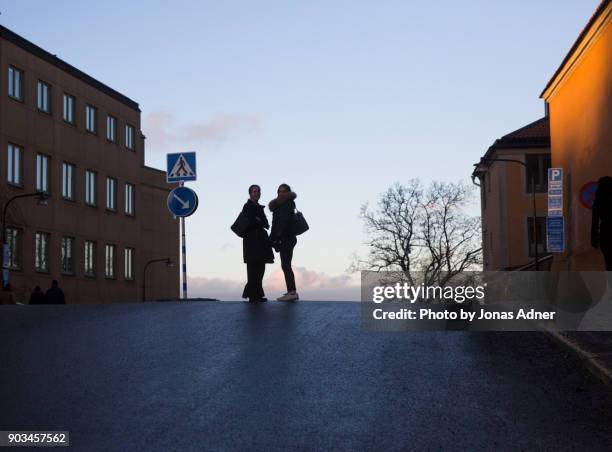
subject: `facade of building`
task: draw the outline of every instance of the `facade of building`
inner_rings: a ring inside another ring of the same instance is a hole
[[[535,176],[536,218],[536,228],[539,259],[543,257],[546,251],[545,234],[547,191],[547,171],[550,166],[550,150],[549,117],[544,117],[496,140],[488,149],[472,175],[479,180],[481,199],[481,212],[483,243],[483,266],[486,271],[509,270],[525,266],[534,261],[535,255],[535,245],[533,223],[533,193],[530,173]],[[515,161],[500,161],[495,159],[513,160]]]
[[[603,176],[612,176],[612,0],[603,0],[583,30],[556,72],[545,88],[541,96],[549,105],[551,137],[552,166],[564,168],[564,205],[566,253],[555,255],[554,268],[562,270],[605,270],[604,262],[600,252],[590,246],[591,210],[579,201],[581,189],[586,183],[596,181]]]
[[[65,292],[68,303],[122,302],[140,300],[142,296],[144,266],[149,260],[168,257],[176,264],[172,269],[162,265],[151,265],[147,271],[147,299],[176,299],[179,295],[179,223],[167,211],[166,200],[170,187],[165,181],[165,173],[144,165],[144,139],[140,127],[140,110],[137,103],[5,28],[0,26],[0,202],[3,208],[13,196],[42,192],[49,198],[41,203],[38,196],[26,196],[12,201],[6,210],[6,240],[8,251],[9,280],[19,300],[26,303],[33,288],[38,285],[45,290],[55,278]]]

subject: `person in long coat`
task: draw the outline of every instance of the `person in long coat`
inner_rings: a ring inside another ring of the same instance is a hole
[[[612,271],[612,178],[608,176],[604,176],[598,180],[598,184],[592,209],[591,243],[593,247],[600,248],[605,261],[606,271]]]
[[[291,226],[296,207],[295,200],[297,196],[287,184],[281,184],[278,188],[277,193],[277,197],[269,202],[269,209],[273,212],[272,228],[270,236],[270,240],[275,250],[280,253],[281,265],[285,279],[287,290],[285,294],[277,298],[278,301],[299,301],[299,296],[296,290],[295,276],[292,267],[293,250],[297,243],[297,238]]]
[[[247,282],[244,288],[242,298],[248,298],[250,302],[263,302],[267,301],[263,288],[263,279],[265,272],[265,265],[274,262],[274,255],[269,240],[268,234],[266,230],[270,227],[263,206],[258,203],[261,196],[261,188],[257,185],[251,185],[249,188],[249,199],[245,204],[243,208],[243,213],[249,218],[249,225],[243,239],[243,259],[247,266]]]

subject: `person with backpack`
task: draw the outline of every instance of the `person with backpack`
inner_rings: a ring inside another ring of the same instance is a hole
[[[299,296],[296,289],[295,278],[292,266],[293,251],[297,243],[297,239],[292,227],[292,223],[295,213],[296,206],[295,201],[297,195],[293,192],[288,184],[283,183],[278,188],[277,193],[277,197],[269,202],[269,208],[273,215],[270,239],[273,248],[280,254],[281,264],[285,279],[287,291],[283,296],[277,298],[277,301],[299,301]]]

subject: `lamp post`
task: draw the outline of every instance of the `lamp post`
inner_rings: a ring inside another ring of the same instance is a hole
[[[520,164],[525,168],[527,176],[530,178],[531,182],[532,196],[533,210],[532,214],[533,218],[533,224],[534,248],[535,266],[535,270],[539,271],[539,256],[538,247],[537,224],[536,196],[535,187],[535,175],[533,171],[530,171],[526,163],[520,160],[513,159],[493,158],[482,158],[479,163],[474,164],[475,168],[484,163],[497,161],[502,162],[507,162]]]
[[[40,191],[31,193],[21,194],[12,197],[3,205],[2,220],[2,229],[1,234],[3,247],[2,268],[3,269],[2,282],[3,288],[8,282],[8,268],[6,265],[6,257],[8,254],[8,246],[6,234],[6,219],[8,208],[12,202],[20,198],[33,197],[38,197],[38,204],[45,205],[49,196],[47,193]]]
[[[146,300],[146,273],[148,268],[150,264],[161,262],[165,262],[167,267],[172,267],[175,265],[169,257],[167,258],[153,259],[147,262],[144,267],[143,274],[142,300],[144,303]]]

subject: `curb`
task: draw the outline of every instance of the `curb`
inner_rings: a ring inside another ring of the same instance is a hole
[[[606,367],[604,363],[598,359],[598,355],[588,352],[575,342],[561,334],[560,332],[547,329],[543,330],[556,342],[560,345],[571,351],[582,363],[589,371],[607,386],[612,387],[612,370]]]

